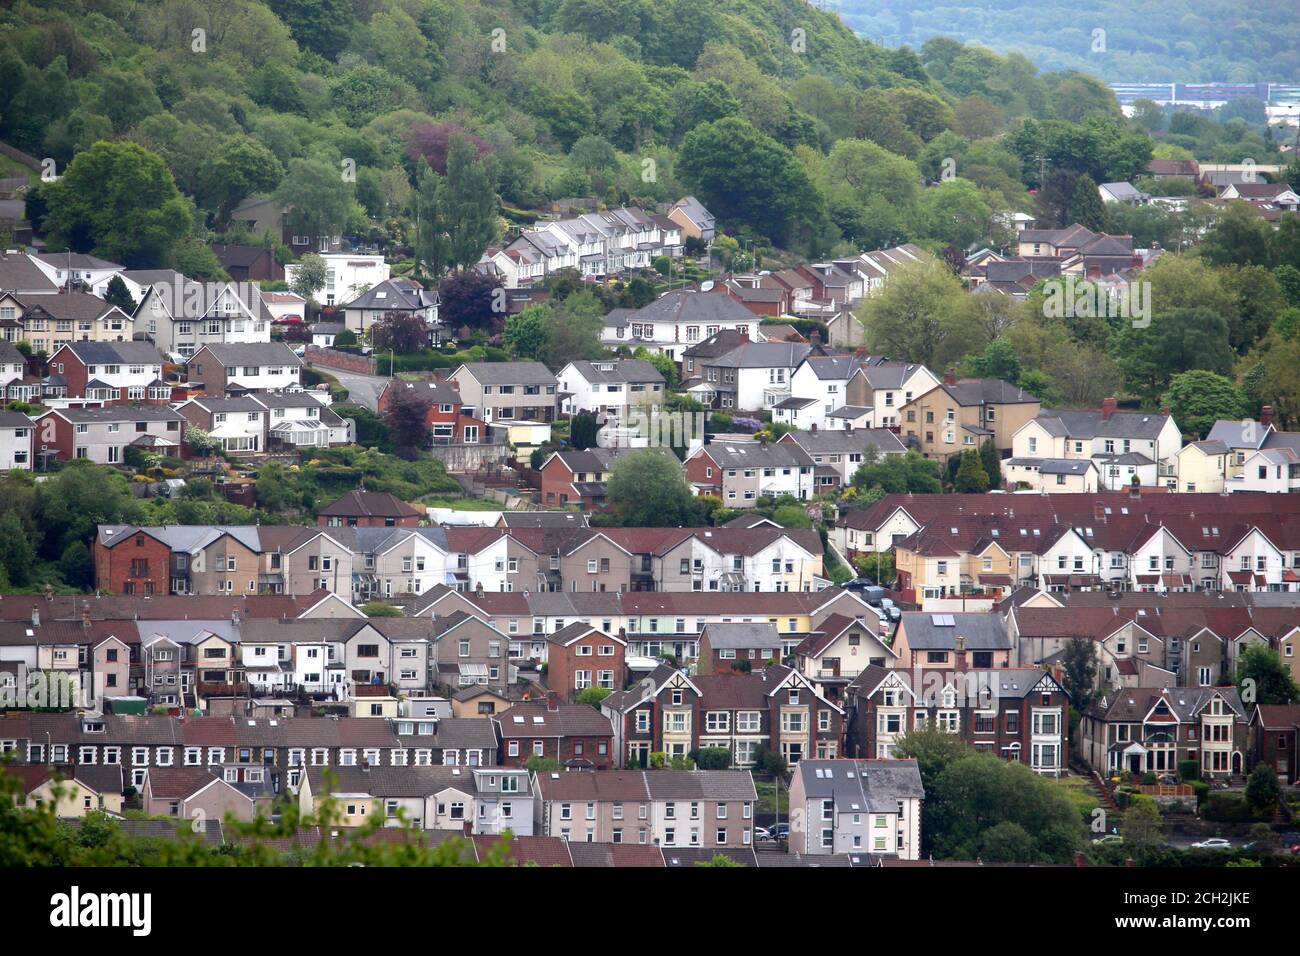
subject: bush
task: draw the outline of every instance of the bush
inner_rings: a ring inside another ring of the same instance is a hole
[[[700,770],[723,770],[731,767],[731,752],[725,748],[718,748],[706,747],[695,752],[691,755]]]
[[[1180,779],[1185,782],[1191,782],[1199,779],[1199,766],[1197,761],[1193,760],[1178,761],[1178,774]]]
[[[1156,773],[1148,771],[1142,775],[1142,781],[1143,785],[1150,786],[1158,784],[1158,778]]]
[[[1259,818],[1243,794],[1231,792],[1215,792],[1208,795],[1203,805],[1202,815],[1205,819],[1217,822],[1252,822]]]
[[[581,691],[577,696],[577,703],[584,704],[599,709],[602,701],[612,693],[611,689],[605,688],[589,687]]]

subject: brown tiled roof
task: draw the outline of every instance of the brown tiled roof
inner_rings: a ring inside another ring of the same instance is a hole
[[[220,778],[206,768],[198,767],[150,767],[148,771],[150,789],[154,797],[184,799],[215,782],[220,782]]]
[[[550,710],[546,702],[524,702],[515,705],[495,718],[502,737],[540,738],[551,737],[612,735],[613,729],[609,719],[593,708],[584,704],[559,704],[557,710]],[[522,723],[516,723],[515,717],[522,718]]]
[[[538,773],[536,787],[541,800],[630,802],[645,801],[650,798],[644,771],[606,771],[596,772],[576,771],[562,772]]]
[[[789,675],[791,669],[779,664],[766,669],[746,674],[735,672],[712,675],[698,675],[692,679],[701,692],[700,710],[766,709],[767,697],[771,690]]]
[[[423,513],[389,493],[377,492],[351,491],[318,511],[318,515],[328,516],[387,517],[422,517]]]
[[[506,858],[516,866],[533,865],[544,867],[570,867],[574,865],[568,849],[568,843],[556,837],[540,836],[518,836],[509,841],[506,850]],[[506,841],[504,837],[477,835],[472,838],[480,861],[489,853]]]

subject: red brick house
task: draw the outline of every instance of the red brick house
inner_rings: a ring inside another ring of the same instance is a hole
[[[501,741],[502,767],[524,767],[532,756],[555,760],[568,769],[611,769],[614,763],[612,723],[602,713],[587,705],[561,703],[558,695],[553,692],[544,700],[517,704],[494,719]]]
[[[648,766],[650,753],[662,753],[672,756],[685,756],[698,745],[700,687],[686,673],[664,662],[627,690],[617,691],[602,702],[602,711],[614,725],[617,767],[643,768]]]
[[[1069,697],[1053,676],[1040,668],[980,668],[950,671],[910,671],[870,665],[846,687],[845,703],[848,720],[846,755],[869,759],[892,759],[898,739],[912,727],[933,726],[949,731],[979,750],[1030,766],[1037,773],[1053,777],[1064,773],[1069,759]]]
[[[387,414],[394,394],[401,392],[414,395],[425,404],[425,420],[431,432],[434,444],[477,444],[486,441],[487,426],[483,421],[463,413],[463,404],[458,390],[450,383],[435,379],[419,382],[409,382],[393,379],[385,385],[376,401],[379,414]]]
[[[1258,705],[1251,716],[1249,728],[1254,764],[1263,763],[1273,768],[1283,783],[1294,784],[1297,778],[1297,742],[1300,726],[1300,705]]]
[[[622,689],[626,680],[625,654],[627,641],[622,635],[613,636],[580,622],[574,622],[548,635],[548,649],[546,682],[550,689],[564,696],[572,697],[583,690],[592,687],[608,689],[612,691]]]
[[[163,380],[164,356],[149,342],[95,342],[83,341],[63,344],[51,355],[48,364],[50,374],[46,386],[47,393],[57,397],[84,399],[107,405],[123,403],[165,403],[171,400],[173,388]]]
[[[171,549],[167,543],[142,530],[118,529],[116,534],[110,526],[101,526],[93,543],[93,557],[96,589],[116,594],[164,595],[169,593]]]
[[[421,511],[391,494],[358,490],[347,493],[318,512],[318,525],[324,527],[417,527],[423,515]]]

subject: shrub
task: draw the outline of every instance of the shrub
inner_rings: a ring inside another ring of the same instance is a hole
[[[1194,781],[1199,779],[1199,766],[1196,760],[1178,761],[1178,774],[1181,780],[1188,782]]]

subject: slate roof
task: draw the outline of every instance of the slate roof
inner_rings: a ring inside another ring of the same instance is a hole
[[[1011,646],[1005,620],[998,615],[989,613],[934,614],[927,612],[904,612],[899,626],[905,630],[908,647],[912,650],[953,650],[957,636],[965,637],[966,650],[1009,650]],[[940,624],[940,620],[953,622]]]
[[[881,759],[876,760],[826,759],[805,758],[796,765],[808,800],[833,800],[837,812],[853,812],[856,807],[863,812],[896,812],[899,800],[924,799],[925,795],[917,762],[913,760]]]
[[[427,290],[412,279],[399,277],[387,279],[377,284],[342,306],[345,309],[354,309],[394,311],[421,311],[437,304],[438,295],[436,290]]]
[[[629,321],[640,323],[649,322],[699,324],[738,323],[757,324],[758,318],[742,304],[728,295],[683,291],[677,291],[668,293],[629,316]]]
[[[72,352],[86,365],[122,364],[159,365],[164,364],[164,358],[155,346],[147,342],[71,342],[63,346]]]
[[[226,368],[241,366],[300,366],[304,363],[285,342],[271,342],[269,343],[217,343],[204,345],[202,350],[206,350],[219,364]]]
[[[723,649],[779,649],[784,645],[780,636],[773,624],[764,623],[707,623],[703,631],[708,635],[710,647],[714,650]]]
[[[503,738],[519,737],[534,738],[576,736],[612,736],[613,729],[609,719],[590,706],[579,704],[559,704],[556,710],[550,710],[546,702],[520,702],[496,717],[495,721]]]
[[[469,362],[460,366],[482,385],[519,384],[555,385],[558,381],[545,365],[539,362]]]
[[[635,359],[621,359],[610,362],[596,362],[581,360],[570,363],[577,374],[590,383],[665,383],[664,377],[654,365],[648,361]]]
[[[1160,434],[1169,418],[1168,414],[1119,411],[1112,412],[1108,418],[1103,418],[1102,410],[1055,410],[1043,409],[1034,420],[1052,435],[1060,437],[1087,439],[1096,437],[1105,438],[1125,438],[1141,440],[1155,440]]]

